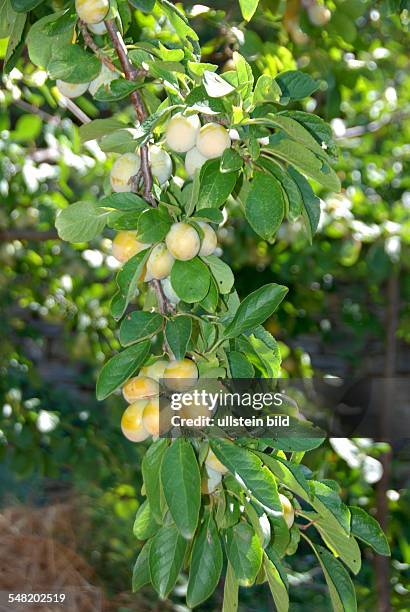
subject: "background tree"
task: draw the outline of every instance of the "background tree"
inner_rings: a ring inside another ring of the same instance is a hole
[[[287,26],[288,30],[281,30],[282,16],[280,11],[273,13],[268,7],[263,17],[261,15],[258,22],[258,12],[256,15],[253,22],[250,23],[255,25],[245,28],[245,36],[241,36],[243,28],[236,30],[232,27],[237,19],[237,23],[239,25],[241,18],[235,7],[224,21],[221,21],[222,13],[216,13],[212,10],[195,17],[195,31],[201,32],[204,43],[204,48],[207,55],[205,59],[215,60],[219,63],[224,63],[230,60],[231,56],[235,49],[239,50],[241,54],[253,63],[253,70],[256,78],[259,74],[266,73],[268,76],[275,77],[277,72],[287,68],[290,69],[294,69],[296,65],[289,50],[283,45],[279,44],[279,42],[272,47],[268,46],[272,43],[264,43],[263,40],[260,29],[258,31],[258,25],[263,24],[265,29],[267,23],[266,18],[269,17],[268,21],[272,26],[272,31],[277,33],[278,41],[285,43],[288,31],[290,35],[296,31],[289,28],[289,24],[286,18],[283,23]],[[329,230],[324,227],[324,238],[319,247],[314,246],[310,247],[306,246],[305,238],[302,238],[299,233],[294,234],[293,240],[291,237],[286,238],[286,235],[282,237],[282,240],[278,240],[272,248],[273,255],[279,256],[279,261],[275,259],[276,264],[274,270],[275,274],[281,274],[289,268],[290,275],[294,276],[295,271],[285,265],[278,265],[281,259],[287,262],[285,245],[288,245],[290,249],[295,250],[294,261],[294,265],[301,265],[301,260],[305,259],[305,253],[310,255],[308,256],[312,258],[310,261],[318,265],[316,257],[316,252],[320,255],[321,251],[327,253],[329,240],[335,240],[334,250],[336,255],[336,260],[338,263],[338,258],[341,257],[337,270],[334,274],[335,276],[341,274],[341,270],[345,269],[349,260],[344,256],[345,252],[340,255],[340,247],[343,246],[343,249],[347,248],[345,239],[342,244],[342,238],[346,239],[350,231],[356,232],[352,237],[351,244],[355,245],[359,241],[357,237],[357,228],[363,226],[354,226],[352,221],[352,227],[349,222],[346,229],[340,230],[340,224],[331,219],[327,226]],[[13,91],[13,87],[16,87],[16,81],[18,82],[23,77],[25,83],[23,89],[24,95],[28,97],[30,101],[23,101],[23,104],[30,104],[34,102],[43,108],[41,109],[40,114],[45,112],[44,109],[51,110],[47,108],[47,104],[51,104],[53,100],[44,85],[44,83],[40,86],[42,87],[41,92],[45,97],[48,92],[46,99],[46,103],[42,101],[37,92],[37,87],[35,83],[32,79],[33,70],[31,66],[26,64],[24,69],[27,70],[27,75],[19,74],[16,71],[12,72],[11,77],[9,77],[8,84],[12,95],[17,93],[15,88]],[[266,241],[261,241],[255,237],[255,234],[250,232],[248,225],[243,225],[242,217],[237,215],[234,208],[229,210],[233,217],[233,227],[235,227],[236,235],[237,236],[242,234],[247,245],[255,244],[255,249],[247,249],[246,253],[252,253],[256,251],[257,256],[256,260],[260,269],[260,261],[261,259],[266,267],[267,257],[271,257],[272,255],[268,254],[268,250],[272,247],[268,247]],[[28,138],[27,143],[41,136],[40,135],[41,124],[38,122],[36,117],[27,117],[23,120],[21,119],[20,125],[15,125],[15,132],[18,132],[13,137],[17,141],[22,138],[24,139]],[[112,333],[101,318],[92,310],[90,318],[93,323],[99,320],[98,326],[96,325],[97,329],[94,333],[96,354],[96,359],[101,359],[101,341],[105,341],[105,337],[112,344],[114,349],[117,346],[116,341]],[[107,274],[107,270],[103,271],[102,266],[101,255],[99,260],[98,257],[98,251],[93,251],[89,249],[83,249],[85,259],[95,266],[97,276],[97,280],[95,288],[97,299],[91,299],[91,294],[87,300],[92,303],[94,308],[98,305],[98,301],[101,297],[101,281]],[[149,33],[152,28],[152,35],[154,35],[154,31],[157,23],[157,15],[147,16],[141,13],[137,12],[131,16],[130,28],[134,28],[138,25],[144,27],[143,35],[143,39],[146,40],[150,37]],[[69,99],[63,99],[63,103],[65,104],[75,112],[77,117],[80,120],[84,119],[84,112],[96,116],[97,111],[94,105],[96,103],[91,103],[89,98],[81,99],[77,101],[83,106],[83,110],[79,109],[76,104],[72,103]],[[305,305],[305,315],[295,316],[295,314],[300,312],[300,310],[290,308],[286,308],[281,311],[280,320],[283,328],[287,329],[286,319],[289,321],[293,319],[299,324],[298,318],[306,318],[306,312],[310,317],[313,309],[309,309]],[[114,149],[122,153],[128,149],[130,137],[134,137],[136,134],[130,134],[129,130],[122,130],[120,135],[118,135],[119,140],[113,143],[115,147],[125,147],[125,149]],[[305,12],[305,10],[299,8],[296,14],[298,15],[298,20],[302,33],[305,29],[310,36],[314,38],[316,34],[315,30],[310,30],[311,26],[306,23],[306,14],[309,15],[309,11]],[[47,210],[51,213],[56,206],[64,206],[64,201],[59,200],[58,193],[52,198],[47,197],[40,210]],[[153,85],[148,88],[143,90],[145,96],[149,96],[152,105],[149,110],[154,110],[157,104],[158,97],[157,99],[158,90],[156,85]],[[31,252],[31,259],[28,255],[29,268],[36,265],[39,273],[43,275],[43,271],[46,266],[37,260],[36,264],[34,254],[36,254],[36,250],[31,251]],[[342,25],[339,31],[334,32],[330,29],[331,39],[332,35],[336,40],[335,46],[340,46],[340,37],[349,36]],[[222,242],[226,254],[229,254],[229,235],[230,229],[228,225],[226,233],[225,232],[225,228],[222,232],[222,238],[226,236],[227,240]],[[329,93],[322,101],[319,94],[315,94],[314,99],[316,103],[330,105],[329,100],[334,94]],[[309,64],[305,67],[305,71],[308,72],[312,69],[312,75],[316,78],[321,75],[321,71],[314,65]],[[95,199],[97,194],[94,192],[93,194],[91,189],[89,193],[84,190],[84,197],[82,194],[81,200],[89,202]],[[359,102],[358,106],[358,110],[351,114],[352,116],[350,120],[363,121],[363,115],[360,116],[361,107]],[[73,128],[69,126],[64,126],[60,133],[57,129],[57,139],[64,144],[64,127],[69,130]],[[123,115],[123,119],[127,116],[132,117],[132,114],[128,115],[128,111],[125,103],[120,100],[117,104],[122,108],[121,113],[127,113],[127,115]],[[34,287],[33,289],[29,288],[26,302],[22,304],[23,308],[24,308],[26,304],[33,304],[34,302],[31,298]],[[399,232],[399,228],[392,230],[392,227],[387,226],[386,233],[381,236],[383,238],[390,237],[391,232],[393,231],[393,237],[395,236],[394,231]],[[305,291],[305,295],[301,294],[301,302],[306,305],[306,298],[311,299],[312,291]],[[250,44],[251,39],[257,50],[253,49],[253,54],[249,52],[249,58],[246,49],[246,43]],[[282,65],[276,65],[276,68],[271,65],[271,57],[274,56],[274,61],[277,62],[277,58],[283,58]],[[248,278],[247,285],[243,285],[242,295],[246,295],[249,291],[249,280],[252,276],[248,274]],[[50,223],[50,219],[54,215],[50,214],[48,218],[44,214],[44,231],[49,231],[47,228],[47,223]],[[80,305],[83,306],[84,300],[84,294],[80,283],[79,290],[79,295]],[[377,23],[379,19],[373,19],[369,12],[363,11],[363,15],[366,15],[366,19],[370,16],[369,24],[372,25],[373,21]],[[145,61],[153,62],[150,66],[151,71],[155,69],[155,63],[157,64],[156,68],[158,69],[158,62],[157,62],[144,56]],[[325,46],[324,42],[322,42],[328,38],[323,39],[321,35],[318,44],[319,50],[322,51]],[[235,262],[235,267],[238,267],[238,254],[232,250],[233,261]],[[312,282],[315,282],[315,277],[316,267],[310,266]],[[156,72],[154,75],[154,81],[161,80],[166,76],[161,72],[160,72],[158,77]],[[101,112],[107,112],[103,109],[109,107],[106,101],[102,101],[98,103],[101,105]],[[104,164],[104,160],[102,158],[100,153],[94,149],[94,153],[100,160],[100,164]],[[77,167],[88,162],[90,165],[90,160],[78,159]],[[61,315],[61,307],[58,301],[55,310],[57,315]],[[350,78],[352,70],[357,69],[353,66],[346,69],[346,73]],[[330,46],[327,50],[330,58],[334,53],[334,47]],[[333,113],[338,114],[338,109],[337,102],[333,102]],[[68,200],[74,199],[70,193],[69,186],[65,195]],[[306,371],[306,360],[302,359],[299,366]],[[359,274],[358,283],[358,290],[360,291],[363,286],[361,279],[362,278]],[[14,451],[14,455],[21,458],[25,455],[27,461],[27,453],[19,453]],[[31,416],[33,426],[37,417],[39,420],[39,418],[35,411]],[[403,218],[400,214],[399,220],[400,226],[400,237],[402,234],[402,222]],[[49,316],[49,312],[44,311],[38,315],[41,317]],[[34,82],[34,90],[37,94],[38,98],[32,98],[33,82]],[[113,263],[112,258],[106,256],[106,262],[112,265]],[[326,329],[326,325],[321,325],[321,329],[325,332],[329,333],[329,329]],[[304,282],[305,278],[302,274],[301,278],[302,282],[300,284],[305,287],[307,286]],[[11,155],[15,155],[18,159],[18,150],[14,149],[14,154],[12,149]],[[47,456],[40,449],[37,454],[42,457]],[[61,28],[67,27],[67,32],[74,25],[68,22],[67,26]],[[65,182],[63,177],[60,176],[60,183],[63,187]],[[363,269],[355,265],[354,270],[360,270],[363,275]],[[113,144],[111,140],[111,144],[106,145],[106,149],[109,151]],[[34,78],[41,79],[41,75],[34,73]],[[33,172],[26,172],[26,176],[33,177]],[[365,98],[363,104],[366,111],[368,107]],[[340,62],[335,58],[335,66],[340,66]],[[365,209],[363,206],[363,210],[365,221],[369,221],[366,217]],[[381,217],[380,216],[375,219],[378,225],[380,223]],[[30,238],[30,234],[22,235],[21,238]],[[21,376],[26,380],[24,369],[21,372]],[[25,422],[27,416],[22,414],[20,417]],[[111,85],[110,92],[115,91],[115,85]],[[78,185],[77,190],[83,191],[84,187],[82,184],[80,188]],[[352,155],[353,165],[356,163],[356,157]],[[326,265],[328,260],[327,256],[321,258],[323,262],[326,260]],[[63,286],[64,290],[71,292],[72,289]],[[212,39],[212,30],[216,30],[215,37]],[[384,247],[384,241],[379,241],[379,246]],[[346,76],[340,77],[340,82],[343,83]],[[391,245],[390,250],[393,245],[394,247],[394,240],[387,243]],[[363,190],[366,196],[370,195],[365,188]],[[52,237],[52,235],[44,235],[43,233],[42,238]],[[146,54],[153,49],[143,49]],[[18,175],[17,180],[20,180],[24,173]],[[299,57],[299,52],[295,49],[295,56]],[[393,62],[392,70],[395,71],[396,64]],[[15,210],[15,203],[11,200],[10,204],[11,204]],[[70,281],[66,278],[64,281],[68,286]],[[78,319],[81,320],[81,313],[79,308]],[[399,61],[400,55],[395,56],[395,60]],[[345,172],[347,168],[342,165],[341,169]],[[174,61],[172,60],[163,58],[161,61]],[[170,78],[170,72],[166,74],[167,80]],[[17,293],[17,286],[13,286],[13,290]],[[318,325],[314,320],[311,324],[312,326]],[[32,13],[29,17],[30,20],[34,21]],[[93,360],[94,355],[90,353],[90,360]],[[54,126],[50,125],[49,129],[54,131]],[[74,181],[76,177],[74,174],[70,181]],[[87,372],[85,372],[84,376],[88,382]],[[18,403],[19,399],[17,397],[12,399]],[[313,50],[309,46],[309,51],[314,55]],[[332,111],[328,110],[329,116],[332,117]],[[241,257],[243,257],[244,250],[241,248]],[[12,430],[10,431],[8,437],[13,436]],[[40,291],[41,287],[40,288],[36,286],[35,291]],[[111,349],[110,347],[106,352],[110,355]],[[58,459],[55,467],[60,467]],[[122,96],[123,92],[121,94],[117,94],[117,99]],[[64,262],[61,262],[63,270],[65,269]],[[78,324],[76,321],[73,325],[75,329]],[[334,21],[338,21],[332,17],[330,24]],[[103,130],[105,134],[107,124],[106,123]],[[92,184],[91,177],[87,177],[88,181],[90,178],[90,185]],[[113,56],[109,57],[109,61],[113,61]],[[24,214],[22,218],[26,219],[28,215]],[[343,232],[341,234],[337,234],[338,229]],[[108,286],[107,288],[107,296],[110,294]],[[89,351],[89,346],[87,341],[86,349]],[[42,118],[47,120],[47,116],[42,115]],[[15,324],[14,320],[11,321],[13,328]],[[332,205],[330,201],[330,210],[332,213]],[[338,11],[335,11],[335,16],[338,17]],[[323,299],[323,292],[321,292],[320,298]],[[138,59],[142,59],[142,55],[138,55]],[[350,184],[347,176],[346,178],[347,184]],[[71,249],[68,253],[69,257],[71,257]],[[318,306],[316,312],[320,312],[320,308]],[[25,428],[25,432],[30,431],[30,426],[29,429]],[[269,82],[272,83],[274,79],[270,78]],[[370,132],[370,138],[374,138],[371,135],[374,132]],[[62,148],[62,151],[67,151],[67,148]],[[366,278],[372,279],[366,273]],[[10,425],[12,425],[12,421],[8,418]],[[170,36],[174,37],[176,35],[170,33]],[[346,95],[347,97],[350,91],[346,91]],[[24,156],[24,163],[28,159]],[[364,162],[366,169],[369,169],[365,162]],[[13,234],[9,234],[9,238],[13,237]],[[236,244],[241,244],[241,242],[237,240]],[[50,249],[54,248],[54,245],[50,245]],[[163,41],[166,45],[166,36]],[[339,88],[335,87],[337,92],[338,88],[340,93],[340,85]],[[32,132],[27,129],[31,126]],[[135,148],[135,143],[130,146]],[[158,15],[162,14],[158,9]],[[70,60],[66,65],[70,66]],[[128,89],[125,94],[128,95],[129,91]],[[336,130],[338,124],[336,122],[335,127]],[[386,150],[389,145],[386,142]],[[10,231],[16,231],[13,227]],[[84,449],[84,443],[80,444]],[[70,449],[68,453],[72,453],[72,449]],[[71,457],[71,454],[67,454],[67,457]],[[367,127],[363,130],[366,132],[368,128]],[[383,159],[383,152],[381,155],[381,159]],[[24,334],[26,337],[26,330],[24,330]],[[289,366],[291,365],[290,358],[289,359]],[[111,437],[109,437],[110,441],[110,447],[111,445]],[[30,211],[30,214],[37,214]],[[25,231],[28,228],[24,225]],[[43,289],[44,291],[44,285],[48,285],[44,282]],[[357,15],[358,20],[361,15]],[[160,67],[165,70],[165,66]],[[168,81],[171,85],[172,85],[172,81]],[[146,94],[147,90],[151,94]],[[212,162],[208,165],[212,167]],[[96,169],[98,173],[98,163]],[[256,229],[261,229],[258,225]],[[19,234],[14,234],[16,238]],[[262,284],[258,282],[256,286]],[[44,297],[39,299],[44,301]],[[82,349],[80,349],[80,354],[82,354]],[[83,36],[85,31],[82,29]],[[65,40],[64,45],[68,44]],[[21,154],[21,160],[23,157],[22,152]],[[53,277],[57,276],[54,272]],[[305,40],[304,44],[306,45],[307,41]],[[364,118],[367,123],[367,117]],[[67,179],[67,170],[65,174]],[[294,225],[291,231],[294,231]],[[264,238],[268,237],[262,234]],[[9,256],[15,253],[9,253]],[[301,257],[301,253],[303,253],[303,258]],[[371,320],[374,322],[374,316]],[[93,418],[93,424],[96,422]],[[231,65],[226,68],[232,67],[232,63]],[[20,128],[20,137],[19,134],[19,126]],[[389,23],[388,19],[385,23]],[[86,38],[84,38],[84,42],[86,42]],[[175,38],[171,39],[175,42]],[[342,43],[346,45],[350,43]],[[173,49],[171,45],[169,49]],[[365,51],[367,51],[367,47],[365,47]],[[24,67],[22,63],[20,67]],[[264,79],[260,82],[264,83]],[[26,86],[31,87],[30,90]],[[107,96],[107,92],[105,92],[106,98]],[[112,100],[109,104],[113,104]],[[296,105],[300,104],[296,101]],[[404,134],[402,130],[400,134]],[[56,145],[54,141],[52,145]],[[144,158],[142,154],[140,158]],[[382,160],[380,164],[384,164]],[[384,221],[386,217],[382,217]],[[390,219],[389,215],[386,219]],[[265,231],[264,227],[261,231]],[[334,233],[336,228],[336,236]],[[381,268],[377,267],[377,271]],[[272,276],[267,280],[271,280]],[[75,317],[73,314],[73,318],[75,321]],[[339,12],[339,15],[344,13]],[[250,28],[255,28],[255,31]],[[46,170],[43,167],[43,172]],[[51,263],[52,260],[47,260]],[[331,287],[326,288],[331,290]],[[321,115],[325,113],[318,113]],[[106,242],[106,249],[108,246]],[[342,267],[340,269],[340,262]],[[55,305],[52,303],[51,307]],[[105,313],[98,313],[103,315]],[[118,124],[114,127],[117,128]],[[34,258],[33,262],[30,261]],[[166,53],[163,50],[162,53]],[[48,140],[51,140],[49,136]],[[38,238],[40,236],[34,236]],[[111,436],[111,433],[107,435]],[[31,463],[29,460],[27,463]],[[172,14],[175,15],[174,11]],[[167,28],[165,28],[166,33]]]

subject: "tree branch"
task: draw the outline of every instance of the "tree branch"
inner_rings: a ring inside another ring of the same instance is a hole
[[[106,20],[105,22],[108,34],[114,46],[126,79],[133,82],[142,77],[147,73],[142,69],[137,69],[130,61],[126,47],[114,20]],[[153,180],[149,160],[148,144],[144,144],[140,148],[141,165],[140,169],[143,179],[143,195],[145,200],[153,207],[157,207],[157,203],[152,192]],[[161,313],[165,314],[174,312],[174,308],[165,295],[160,280],[153,280],[151,283],[155,290],[157,296],[158,306]],[[139,121],[142,122],[147,118],[147,115],[142,97],[138,91],[134,91],[130,96],[136,112]],[[134,190],[136,187],[136,181],[130,181]]]
[[[85,113],[70,99],[60,94],[59,99],[60,106],[62,106],[71,112],[81,123],[85,124],[91,122],[91,120],[86,113]]]
[[[57,116],[54,116],[39,108],[21,99],[17,99],[13,101],[14,105],[30,113],[30,114],[34,114],[40,117],[45,122],[57,124],[61,122],[61,118]]]
[[[110,58],[105,54],[95,42],[92,37],[89,31],[85,22],[80,19],[78,22],[79,27],[83,37],[85,43],[95,54],[100,60],[103,63],[113,72],[120,72]]]
[[[347,128],[344,134],[336,137],[336,140],[341,141],[345,139],[358,137],[368,133],[373,133],[392,123],[398,123],[410,117],[410,109],[405,109],[394,114],[386,115],[378,120],[369,122],[368,124]]]
[[[28,229],[12,229],[10,230],[0,230],[0,241],[10,242],[15,240],[40,241],[54,240],[58,239],[58,235],[56,230],[41,231],[37,231]]]

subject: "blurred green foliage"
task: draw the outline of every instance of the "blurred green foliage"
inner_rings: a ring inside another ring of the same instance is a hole
[[[16,498],[47,503],[47,483],[58,481],[81,498],[94,528],[84,542],[84,550],[111,595],[129,589],[129,573],[139,543],[130,542],[129,535],[140,495],[140,460],[144,449],[123,440],[118,428],[122,407],[119,397],[98,404],[94,397],[95,376],[103,361],[118,345],[108,307],[113,291],[114,261],[110,254],[110,233],[90,244],[73,247],[57,240],[53,230],[56,212],[77,200],[97,200],[103,193],[111,161],[94,145],[80,147],[77,120],[62,106],[52,82],[22,56],[15,58],[12,72],[4,77],[0,91],[0,240],[0,298],[2,333],[0,348],[0,494],[5,504]],[[338,197],[322,191],[323,209],[320,231],[310,246],[301,227],[283,226],[274,245],[259,239],[232,206],[230,223],[219,230],[224,256],[235,270],[238,292],[245,294],[271,280],[290,286],[289,299],[268,327],[281,341],[284,375],[312,375],[316,360],[308,354],[311,342],[323,356],[319,367],[325,374],[374,372],[373,349],[383,358],[387,301],[386,283],[392,274],[398,274],[401,297],[397,337],[403,356],[410,338],[409,281],[410,207],[410,79],[408,47],[409,9],[397,1],[340,0],[326,3],[333,16],[322,28],[312,24],[302,2],[263,0],[250,25],[243,23],[236,2],[204,2],[210,9],[192,2],[183,3],[201,40],[204,60],[228,68],[233,51],[238,49],[252,65],[256,76],[299,67],[321,81],[320,91],[302,107],[331,121],[340,149],[336,167],[344,188]],[[348,448],[326,446],[310,454],[309,466],[321,478],[337,479],[347,502],[375,511],[375,496],[367,456],[375,469],[385,446],[363,441],[358,446],[361,459],[354,466]],[[389,538],[393,549],[391,604],[395,610],[409,609],[409,529],[408,456],[401,450],[395,455],[389,498],[390,521]],[[329,609],[313,558],[305,555],[295,558],[292,611]],[[361,611],[374,607],[375,597],[372,553],[366,551],[367,563],[355,582]],[[141,40],[156,36],[156,16],[135,11],[132,34]],[[76,102],[89,117],[109,116],[109,105],[82,97]],[[262,586],[245,608],[261,612],[271,608]],[[152,111],[157,104],[154,84],[145,100]],[[173,42],[172,28],[160,30],[163,41]],[[120,102],[124,118],[132,115],[124,100]],[[397,371],[408,375],[408,366],[398,360]],[[216,599],[201,609],[218,610]],[[118,8],[125,14],[129,4],[121,1]],[[6,45],[0,40],[0,52],[4,57]]]

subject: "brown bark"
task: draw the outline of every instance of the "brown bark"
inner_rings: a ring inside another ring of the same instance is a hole
[[[107,31],[115,49],[125,76],[128,81],[135,81],[145,75],[144,69],[137,69],[130,61],[126,47],[114,20],[105,20]],[[149,162],[148,144],[143,144],[140,148],[141,166],[140,170],[143,178],[143,195],[145,200],[153,207],[158,206],[152,192],[153,180]],[[157,297],[159,310],[163,314],[172,313],[174,309],[172,305],[167,299],[163,291],[161,283],[157,279],[150,282],[155,290]],[[144,103],[139,92],[135,91],[130,96],[135,109],[138,120],[142,123],[147,117]],[[135,185],[136,181],[131,184]]]
[[[81,32],[85,43],[95,54],[100,60],[103,63],[113,72],[117,72],[117,69],[115,65],[111,60],[98,46],[94,41],[87,27],[86,23],[79,19],[78,24]]]
[[[54,240],[58,240],[58,235],[56,231],[57,230],[39,231],[28,229],[11,229],[9,230],[0,230],[0,242],[4,242],[18,240],[36,241],[37,242],[41,241]]]
[[[385,395],[379,425],[380,430],[385,438],[389,440],[389,414],[391,398],[395,395],[392,386],[396,369],[397,347],[397,339],[396,335],[398,323],[399,305],[400,300],[399,293],[399,268],[395,266],[388,280],[387,293],[386,333],[386,347],[384,372],[385,380]],[[391,450],[380,457],[384,474],[376,486],[376,517],[385,533],[389,523],[389,516],[387,492],[390,486],[392,455]],[[377,555],[374,562],[375,566],[377,599],[377,606],[378,612],[391,612],[390,597],[390,561],[389,557]]]

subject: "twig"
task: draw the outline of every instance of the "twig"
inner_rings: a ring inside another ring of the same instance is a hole
[[[113,20],[106,20],[105,24],[109,35],[116,51],[126,79],[132,82],[145,75],[145,71],[141,69],[140,70],[133,66],[128,56],[128,53],[120,32]],[[152,193],[153,180],[149,163],[148,148],[147,144],[141,146],[140,150],[141,164],[141,171],[144,181],[144,189],[143,194],[145,198],[151,206],[156,207],[157,205]],[[138,91],[134,91],[131,95],[131,99],[133,103],[139,121],[143,122],[147,116],[143,101]]]
[[[91,120],[71,99],[67,98],[60,93],[59,100],[60,105],[64,107],[70,111],[81,123],[85,124],[91,122]]]
[[[88,30],[87,26],[85,22],[81,20],[78,21],[80,30],[82,34],[85,43],[95,54],[100,60],[103,63],[113,72],[120,72],[112,61],[100,48],[95,42],[92,37]]]
[[[171,314],[175,312],[175,309],[171,303],[167,299],[164,292],[160,280],[152,280],[151,282],[156,292],[159,305],[160,312],[163,314]]]
[[[39,116],[43,120],[47,122],[59,124],[61,120],[59,116],[54,116],[31,104],[25,101],[20,99],[13,100],[14,105],[30,113]]]
[[[146,74],[145,70],[136,68],[130,61],[126,47],[114,20],[106,20],[105,22],[108,34],[114,46],[126,79],[133,82],[142,77]],[[145,144],[140,147],[140,152],[141,164],[140,168],[144,183],[143,190],[144,199],[153,207],[157,207],[157,203],[152,192],[153,180],[149,160],[148,144]],[[159,280],[153,280],[150,284],[154,287],[157,297],[159,310],[163,314],[171,313],[175,310],[172,305],[166,297],[161,284]],[[141,123],[148,117],[145,108],[144,103],[139,92],[135,90],[130,96],[136,112],[138,119]]]
[[[316,520],[312,520],[307,523],[302,525],[299,524],[298,526],[300,530],[304,531],[311,527],[312,526],[318,521]]]
[[[121,35],[116,25],[114,20],[106,20],[105,22],[107,30],[117,54],[126,79],[130,81],[135,81],[146,73],[143,69],[139,70],[133,66],[129,59],[127,50]],[[146,117],[144,105],[141,97],[138,91],[136,91],[131,94],[131,99],[134,105],[139,121],[142,122]]]
[[[400,303],[400,266],[394,265],[387,283],[387,310],[385,323],[386,335],[386,347],[384,368],[385,384],[384,395],[379,416],[379,435],[385,439],[391,441],[391,399],[394,395],[394,380],[397,364],[397,331],[399,323]],[[376,485],[376,517],[384,531],[388,532],[389,520],[389,510],[387,492],[390,487],[392,468],[393,453],[391,448],[380,457],[383,470],[382,476]],[[378,612],[390,612],[392,608],[390,602],[390,565],[386,557],[377,555],[374,559],[378,608]]]
[[[41,241],[54,240],[58,239],[58,235],[55,230],[41,231],[30,230],[20,229],[14,230],[0,230],[0,241],[6,241],[23,240],[34,241],[38,242]]]
[[[392,123],[398,123],[410,117],[410,110],[406,109],[397,113],[385,116],[379,120],[370,122],[364,125],[347,128],[344,134],[335,138],[336,140],[341,141],[348,138],[353,138],[361,136],[367,133],[373,133]]]

